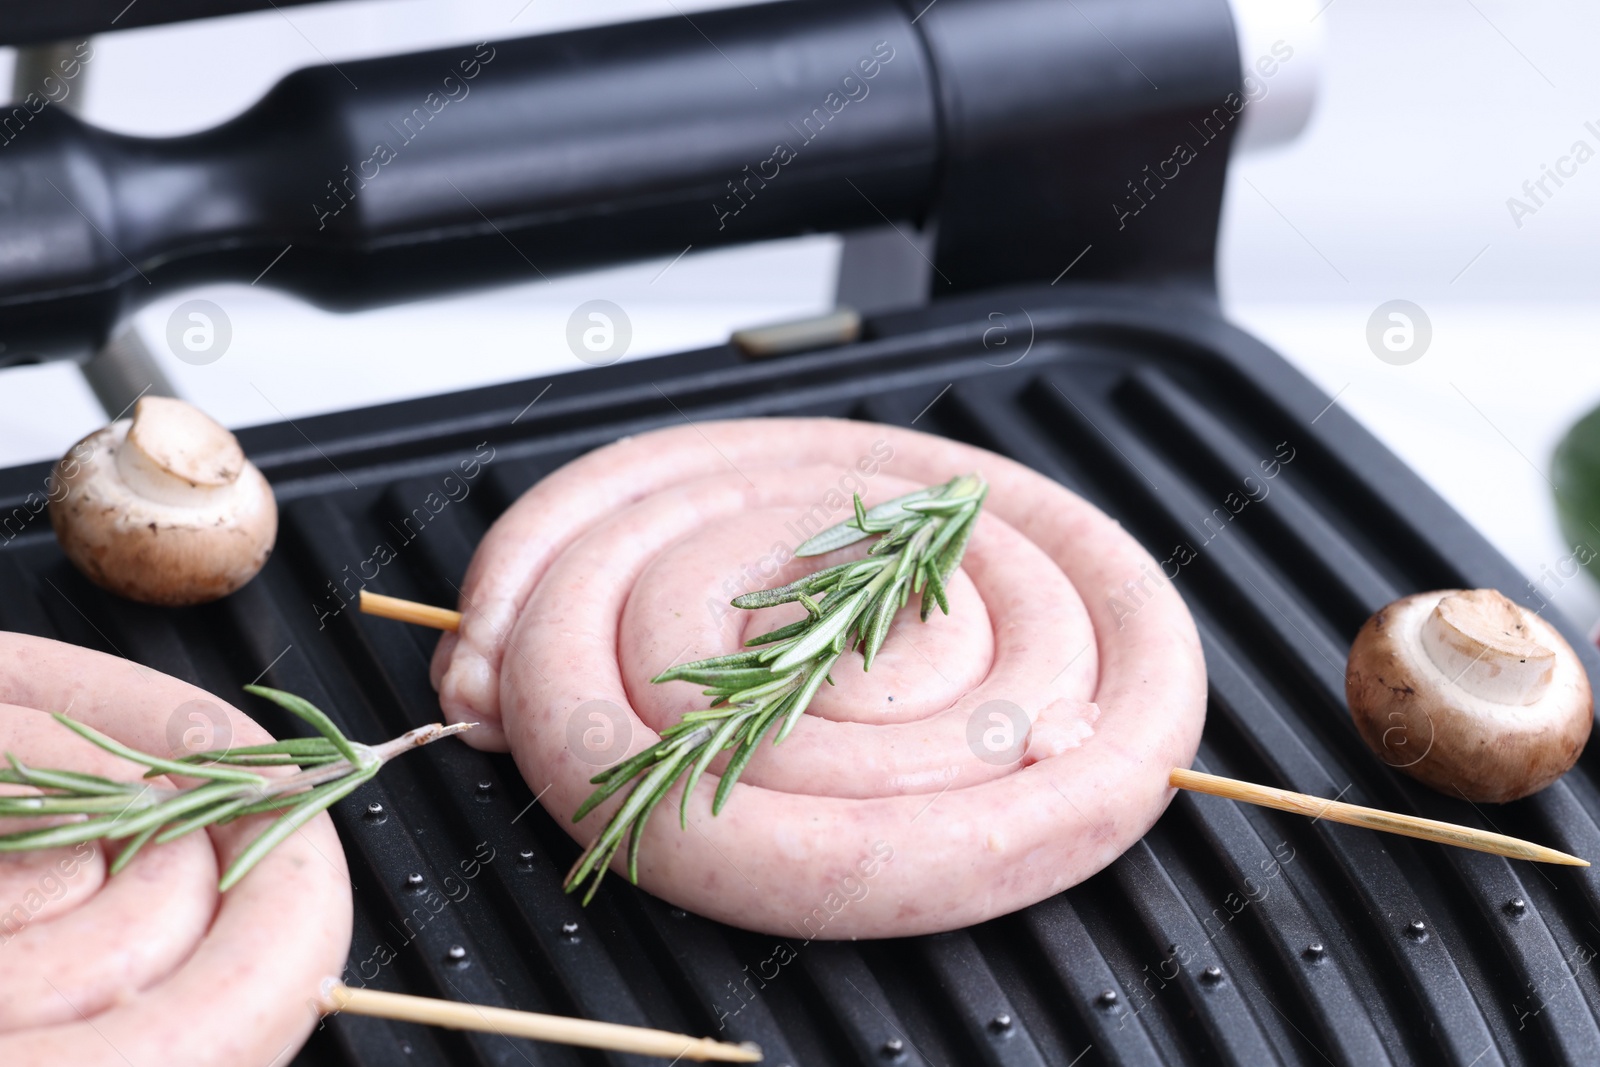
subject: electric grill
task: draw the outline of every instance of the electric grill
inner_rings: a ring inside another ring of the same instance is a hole
[[[468,102],[448,111],[324,228],[312,210],[382,122],[401,119],[469,48],[343,65],[358,94],[332,68],[296,73],[235,124],[173,143],[113,138],[47,108],[0,158],[0,324],[10,352],[79,352],[104,338],[141,290],[251,272],[287,242],[306,252],[274,280],[339,305],[699,246],[901,220],[928,252],[932,304],[865,316],[855,341],[754,359],[734,345],[240,431],[282,504],[279,550],[259,578],[225,601],[184,611],[148,608],[101,593],[66,564],[37,508],[49,465],[0,470],[0,626],[121,654],[229,697],[254,678],[309,697],[356,738],[383,738],[438,717],[426,665],[437,635],[357,613],[359,588],[446,605],[488,523],[531,483],[591,447],[660,425],[757,414],[827,415],[909,425],[993,449],[1053,476],[1118,518],[1154,554],[1195,613],[1208,659],[1210,704],[1199,769],[1527,837],[1582,856],[1600,856],[1600,796],[1593,757],[1539,796],[1490,811],[1431,792],[1380,764],[1357,737],[1342,698],[1348,643],[1370,611],[1415,589],[1490,586],[1542,609],[1524,578],[1383,447],[1281,358],[1220,318],[1210,269],[1239,63],[1227,7],[1206,1],[942,0],[931,6],[816,0],[498,43]],[[577,848],[537,804],[509,759],[447,743],[402,760],[333,811],[351,866],[357,918],[347,978],[352,984],[760,1042],[771,1065],[1299,1064],[1600,1062],[1595,878],[1181,793],[1152,832],[1096,878],[1023,912],[948,935],[842,945],[746,934],[667,906],[613,877],[587,910],[560,889]],[[327,1019],[297,1064],[641,1064],[648,1060],[358,1018]],[[728,195],[881,39],[895,59],[731,219]],[[1207,130],[1215,136],[1130,219],[1128,198],[1152,166]],[[35,9],[0,18],[12,41],[88,31],[89,19],[52,23]],[[447,474],[493,453],[464,498],[416,517]],[[305,731],[263,702],[242,701],[276,735]],[[1554,618],[1592,672],[1600,664],[1580,633]],[[1138,588],[1082,592],[1138,601]]]

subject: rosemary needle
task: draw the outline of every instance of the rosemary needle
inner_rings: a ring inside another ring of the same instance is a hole
[[[868,508],[856,494],[853,517],[814,536],[795,550],[796,557],[820,556],[877,537],[865,557],[828,567],[781,587],[744,594],[731,602],[737,608],[753,610],[797,601],[807,609],[806,618],[746,641],[747,651],[693,662],[664,671],[652,683],[684,681],[704,686],[711,707],[688,714],[663,732],[657,744],[590,779],[598,787],[573,814],[574,823],[631,784],[626,799],[574,864],[564,883],[568,893],[587,886],[582,902],[591,901],[615,855],[627,843],[629,879],[637,883],[638,854],[646,821],[680,778],[688,776],[679,804],[680,828],[687,828],[687,799],[717,754],[733,750],[712,802],[712,815],[719,814],[757,747],[776,727],[773,744],[781,743],[794,728],[838,660],[849,651],[861,652],[863,669],[869,671],[890,630],[896,613],[914,594],[920,597],[920,618],[925,621],[934,606],[949,614],[945,586],[961,561],[988,487],[978,474],[968,474]]]
[[[202,780],[202,784],[177,790],[144,781],[125,782],[68,770],[31,768],[7,752],[8,768],[0,768],[0,783],[35,787],[37,794],[0,796],[0,816],[87,816],[83,820],[0,835],[0,852],[39,849],[98,839],[127,841],[109,869],[114,874],[124,868],[147,842],[167,842],[194,831],[256,813],[281,812],[280,816],[242,851],[221,877],[218,890],[228,891],[274,847],[305,823],[373,777],[387,761],[414,748],[468,729],[475,724],[426,725],[373,747],[350,741],[325,713],[296,695],[254,684],[245,690],[269,700],[310,724],[321,736],[194,754],[175,760],[143,753],[61,713],[53,716],[59,723],[107,752],[149,768],[145,779],[173,773]],[[290,764],[303,768],[283,778],[260,775],[249,769]]]

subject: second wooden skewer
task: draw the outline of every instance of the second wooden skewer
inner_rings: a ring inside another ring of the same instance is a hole
[[[1449,823],[1359,806],[1175,767],[1169,779],[1171,786],[1321,819],[1530,861],[1588,867],[1589,862],[1556,850],[1508,836]],[[365,613],[450,631],[458,629],[461,613],[388,596],[360,592],[360,610]]]
[[[761,1048],[749,1043],[737,1045],[660,1030],[379,991],[353,988],[332,980],[324,987],[321,1006],[325,1013],[342,1012],[425,1024],[460,1030],[470,1030],[677,1060],[753,1063],[762,1061]]]
[[[372,593],[364,589],[359,593],[359,609],[363,613],[452,632],[458,629],[462,616],[461,612],[419,603],[395,597]]]
[[[1185,769],[1172,770],[1169,781],[1172,786],[1334,822],[1373,829],[1523,860],[1584,867],[1591,866],[1588,861],[1540,845],[1504,835],[1435,820],[1389,812]]]

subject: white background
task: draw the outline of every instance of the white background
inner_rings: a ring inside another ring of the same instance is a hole
[[[1291,144],[1240,156],[1230,170],[1219,265],[1227,314],[1275,346],[1413,466],[1531,577],[1572,554],[1556,530],[1547,476],[1551,449],[1570,422],[1600,401],[1596,293],[1600,288],[1600,157],[1585,164],[1517,227],[1505,203],[1582,138],[1599,151],[1600,70],[1593,61],[1600,7],[1577,0],[1238,0],[1246,7],[1275,13],[1269,38],[1289,41],[1297,53],[1267,85],[1270,99],[1316,68],[1320,89],[1308,128]],[[597,296],[621,304],[633,320],[632,358],[720,342],[731,329],[817,313],[831,305],[838,242],[819,237],[653,263],[355,315],[329,315],[260,286],[222,285],[163,297],[135,319],[181,393],[233,427],[581,367],[565,346],[566,318],[577,304]],[[76,90],[87,120],[123,132],[162,136],[206,128],[244,109],[286,72],[305,65],[721,6],[680,0],[592,0],[580,6],[541,0],[359,0],[97,37],[94,57]],[[105,418],[70,365],[0,371],[0,466],[57,455]],[[198,295],[225,307],[234,341],[220,362],[194,367],[171,358],[162,337],[174,306]],[[1397,297],[1420,304],[1432,323],[1432,343],[1417,362],[1396,367],[1378,360],[1366,344],[1366,321],[1377,306]],[[1581,625],[1600,617],[1600,597],[1586,577],[1563,585],[1554,600]],[[9,83],[10,55],[0,49],[0,83]]]

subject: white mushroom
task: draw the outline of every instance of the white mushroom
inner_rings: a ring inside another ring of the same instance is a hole
[[[277,526],[277,509],[271,488],[259,470],[246,459],[235,435],[195,408],[174,398],[146,397],[138,401],[132,418],[120,420],[82,439],[55,466],[56,485],[50,506],[51,522],[66,555],[88,578],[112,592],[153,605],[189,605],[213,600],[240,588],[261,569],[273,548]]]
[[[1364,625],[1351,648],[1346,679],[1347,700],[1362,738],[1384,761],[1444,793],[1476,802],[1506,802],[1538,792],[1570,769],[1585,746],[1593,719],[1589,680],[1575,652],[1550,624],[1494,590],[1436,590],[1405,597],[1376,612]]]

